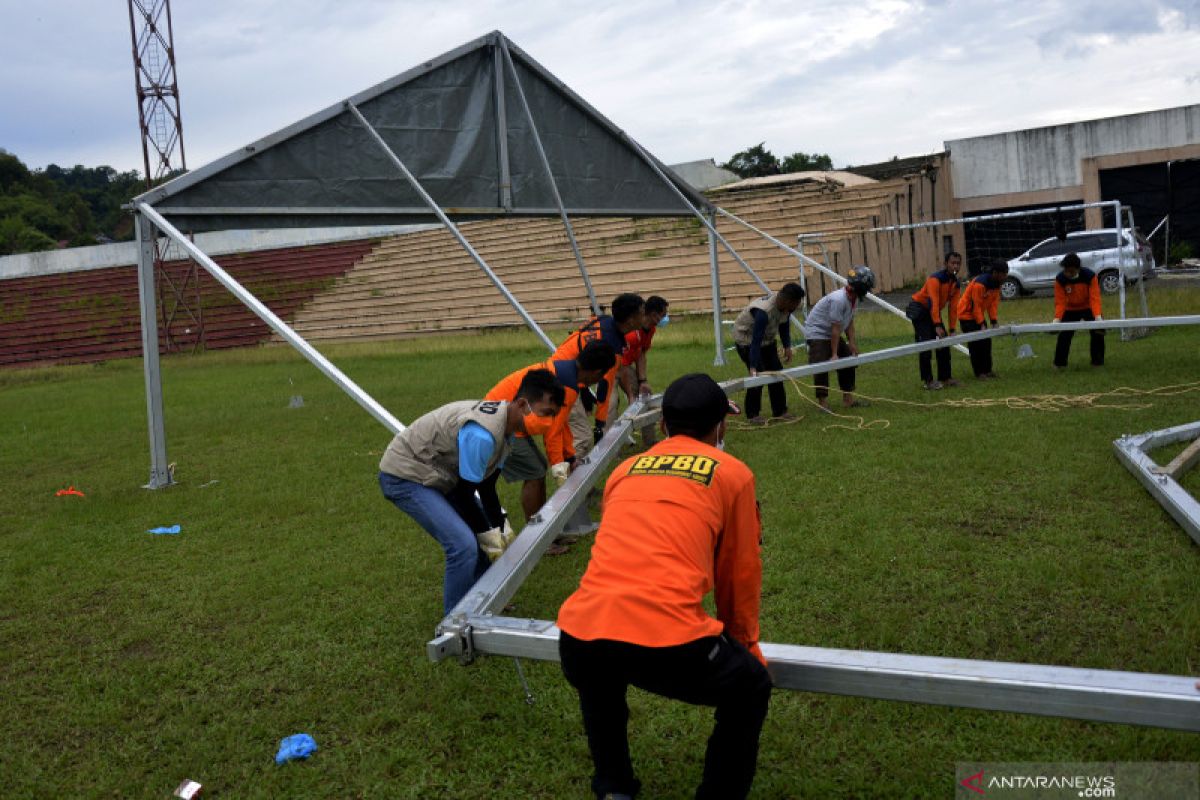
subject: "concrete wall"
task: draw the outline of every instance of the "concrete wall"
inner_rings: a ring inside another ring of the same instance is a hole
[[[1169,157],[1182,157],[1200,142],[1200,104],[1156,111],[944,142],[950,156],[955,195],[963,204],[963,211],[974,210],[973,206],[992,208],[1041,202],[1081,201],[1084,197],[1084,160],[1145,151],[1160,151]],[[989,199],[1007,195],[1023,195],[1011,202],[999,202]]]
[[[207,254],[211,256],[379,237],[436,226],[375,226],[335,228],[256,230],[229,231],[198,234],[195,238],[196,244]],[[137,262],[136,244],[132,241],[114,244],[46,251],[0,257],[0,279],[46,275],[130,265]]]

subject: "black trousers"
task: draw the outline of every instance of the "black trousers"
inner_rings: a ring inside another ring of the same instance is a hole
[[[503,510],[496,489],[496,483],[500,476],[500,471],[496,470],[481,483],[473,483],[460,478],[456,485],[445,495],[447,500],[472,531],[477,534],[501,525],[504,518]]]
[[[933,381],[932,362],[934,352],[937,359],[937,380],[943,382],[952,379],[950,348],[946,347],[931,352],[925,351],[918,354],[920,378],[925,384]],[[936,339],[936,328],[929,310],[914,303],[920,310],[915,317],[911,318],[915,334],[915,342],[921,342]]]
[[[776,343],[772,341],[769,345],[765,344],[760,348],[759,364],[751,364],[749,346],[736,345],[736,349],[739,356],[748,368],[755,369],[759,372],[770,371],[779,371],[783,369]],[[786,390],[782,381],[767,385],[773,416],[780,416],[787,412]],[[760,416],[762,404],[762,386],[746,389],[744,412],[747,419]]]
[[[807,340],[808,356],[808,364],[822,363],[831,360],[833,353],[833,343],[829,340]],[[838,386],[844,392],[853,392],[856,385],[856,373],[854,367],[837,370]],[[828,397],[829,373],[822,373],[813,376],[815,388],[815,395],[818,400],[823,400]],[[837,345],[837,356],[841,358],[852,356],[849,346],[844,338],[839,338]]]
[[[973,370],[976,377],[993,371],[992,346],[992,339],[987,339],[979,341],[968,342],[967,345]],[[981,330],[984,326],[972,320],[966,319],[960,319],[960,323],[963,333],[969,333]]]
[[[1058,334],[1053,365],[1060,367],[1067,367],[1069,352],[1075,331],[1065,331]],[[1103,366],[1105,354],[1105,336],[1103,330],[1090,331],[1090,355],[1092,366]],[[1061,318],[1061,322],[1093,321],[1095,317],[1091,310],[1066,310]]]
[[[579,694],[582,717],[594,765],[592,788],[597,798],[611,792],[635,795],[641,786],[634,774],[629,752],[627,730],[629,711],[625,695],[630,684],[658,695],[696,705],[715,706],[715,726],[707,744],[703,777],[695,797],[727,800],[747,797],[755,774],[760,732],[767,713],[772,683],[768,671],[743,645],[725,636],[708,637],[673,647],[647,647],[609,640],[583,641],[561,632],[558,648],[564,675]]]

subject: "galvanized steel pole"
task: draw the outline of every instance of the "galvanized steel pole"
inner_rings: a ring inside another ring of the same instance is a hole
[[[145,203],[136,203],[137,210],[180,246],[199,264],[273,330],[295,348],[361,406],[393,433],[404,431],[405,426],[300,336],[272,311],[180,232],[155,210]]]
[[[500,36],[499,47],[510,72],[527,120],[540,161],[544,169],[568,239],[583,280],[593,313],[599,317],[601,310],[596,296],[571,224],[557,186],[556,182],[522,86],[507,46],[507,40]]]
[[[159,349],[157,299],[155,288],[155,236],[153,228],[140,212],[134,215],[135,231],[138,247],[138,280],[140,304],[144,376],[151,461],[150,476],[145,488],[156,489],[168,486],[173,482],[167,457]]]

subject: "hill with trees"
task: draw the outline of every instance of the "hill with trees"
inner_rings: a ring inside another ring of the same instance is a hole
[[[88,167],[77,165],[69,169],[52,164],[41,170],[31,170],[16,156],[0,148],[0,255],[95,244],[132,239],[132,219],[120,206],[145,190],[145,182],[137,171],[120,172],[108,166]]]

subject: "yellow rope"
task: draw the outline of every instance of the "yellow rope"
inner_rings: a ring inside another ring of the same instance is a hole
[[[1056,412],[1072,409],[1098,408],[1103,409],[1138,410],[1152,407],[1152,402],[1102,402],[1107,399],[1130,397],[1167,397],[1200,391],[1200,380],[1148,389],[1124,386],[1105,391],[1079,395],[1049,394],[995,398],[966,397],[929,402],[913,401],[865,394],[855,391],[855,396],[869,401],[924,408],[946,407],[975,409],[1001,407],[1017,410]],[[847,422],[825,425],[822,430],[837,428],[857,431],[887,429],[891,422],[882,418],[869,421],[859,415],[826,411],[805,390],[813,390],[816,385],[804,383],[790,376],[786,376],[796,390],[797,396],[826,414]],[[736,430],[763,430],[801,421],[805,416],[800,414],[794,419],[785,421],[772,419],[765,425],[736,424],[729,426]],[[763,371],[760,376],[778,374]]]

